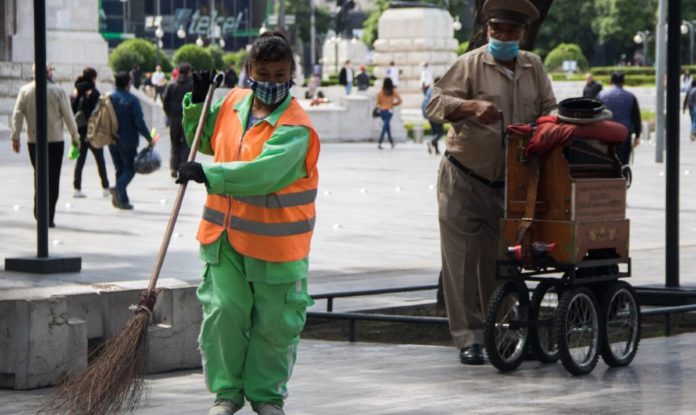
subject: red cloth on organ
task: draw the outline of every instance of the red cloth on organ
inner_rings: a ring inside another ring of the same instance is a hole
[[[616,144],[622,143],[628,135],[627,129],[622,125],[613,121],[605,120],[587,124],[574,124],[561,122],[557,116],[543,116],[536,120],[537,128],[526,149],[526,153],[530,153],[542,155],[559,146],[562,146],[573,138],[593,139]],[[507,127],[507,132],[512,134],[523,135],[530,134],[533,130],[533,126],[529,124],[515,124]]]

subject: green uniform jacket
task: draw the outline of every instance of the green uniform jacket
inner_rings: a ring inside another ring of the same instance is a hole
[[[209,194],[217,194],[239,196],[261,195],[275,192],[306,176],[305,160],[310,138],[309,130],[303,126],[290,126],[280,125],[264,145],[261,154],[253,161],[241,161],[203,163],[203,169],[208,181],[207,190]],[[283,283],[291,282],[307,277],[308,258],[287,262],[272,262],[246,257],[244,263],[247,278],[249,282]],[[186,93],[183,102],[183,126],[187,143],[191,146],[202,109],[204,104],[191,102],[191,93]],[[199,150],[202,154],[214,155],[210,142],[223,100],[221,99],[211,107],[201,139]],[[200,253],[201,260],[211,264],[219,263],[220,246],[227,233],[222,233],[220,238],[211,244],[201,246]],[[254,95],[252,93],[234,106],[245,133]],[[277,109],[257,123],[265,122],[275,126],[279,118],[289,105],[292,98],[289,94]]]

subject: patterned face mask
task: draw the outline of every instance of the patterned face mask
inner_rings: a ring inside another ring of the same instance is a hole
[[[292,80],[284,83],[262,82],[258,82],[249,77],[248,83],[254,94],[266,105],[274,105],[284,100],[288,94],[291,86],[292,86]]]

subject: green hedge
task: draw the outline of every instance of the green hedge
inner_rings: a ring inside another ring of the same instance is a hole
[[[111,53],[109,57],[109,65],[114,73],[121,71],[128,71],[132,69],[135,64],[138,64],[143,72],[154,72],[157,61],[157,48],[153,43],[144,39],[133,38],[135,39],[129,39],[119,44]],[[173,69],[172,63],[166,54],[161,49],[159,52],[160,61],[163,71],[168,72]]]
[[[222,49],[215,45],[209,45],[206,49],[210,55],[213,61],[214,69],[220,71],[226,68],[223,57],[224,55]]]
[[[210,70],[214,69],[214,62],[213,58],[207,49],[198,46],[194,44],[185,44],[178,49],[174,54],[173,59],[177,65],[183,62],[186,62],[190,64],[193,70]]]
[[[655,75],[641,75],[625,74],[625,86],[640,86],[655,85]],[[569,76],[565,73],[561,72],[551,73],[551,76],[554,81],[585,81],[585,74],[580,73]],[[603,84],[608,86],[610,79],[610,75],[598,75],[593,72],[594,79]]]
[[[467,51],[469,44],[468,40],[459,44],[456,52],[458,56],[459,56],[463,54]]]
[[[235,69],[238,73],[242,70],[242,65],[245,63],[248,52],[244,49],[240,49],[239,51],[226,53],[223,55],[223,59],[224,67],[226,68],[233,64],[235,65]]]
[[[570,43],[561,43],[548,54],[544,63],[549,71],[562,70],[563,61],[570,61],[568,60],[576,61],[579,70],[584,71],[589,68],[589,64],[581,49],[578,45]]]

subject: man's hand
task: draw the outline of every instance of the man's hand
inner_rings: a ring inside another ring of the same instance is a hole
[[[215,72],[211,71],[194,71],[192,75],[193,84],[192,97],[191,103],[203,103],[207,94],[210,85],[214,82]]]
[[[190,161],[192,162],[185,162],[180,165],[178,172],[178,176],[174,183],[181,184],[186,184],[190,179],[198,183],[207,183],[207,179],[204,172],[201,164],[196,162]]]
[[[641,141],[640,137],[636,137],[633,142],[633,148],[635,148],[639,146],[641,142]]]
[[[19,153],[20,149],[20,141],[18,140],[12,140],[12,149],[15,153]]]
[[[500,115],[497,107],[495,103],[481,100],[476,100],[474,108],[475,112],[474,114],[478,121],[484,124],[490,124],[500,119]]]

